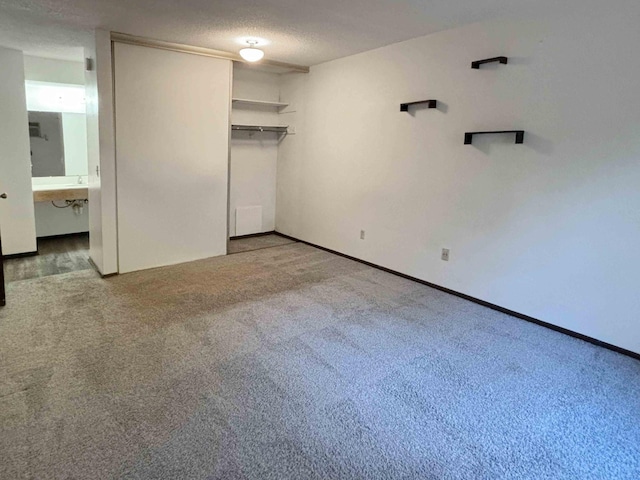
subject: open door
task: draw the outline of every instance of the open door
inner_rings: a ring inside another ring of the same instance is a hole
[[[5,284],[4,275],[4,268],[2,251],[1,232],[0,233],[0,306],[5,306],[6,304]],[[5,193],[0,194],[0,199],[4,200],[7,198],[7,194]]]

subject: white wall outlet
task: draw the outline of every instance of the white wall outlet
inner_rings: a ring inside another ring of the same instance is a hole
[[[449,261],[450,251],[449,249],[445,248],[442,249],[441,259],[444,261]]]
[[[363,240],[365,239],[365,232],[366,231],[362,230],[360,232],[360,239]]]

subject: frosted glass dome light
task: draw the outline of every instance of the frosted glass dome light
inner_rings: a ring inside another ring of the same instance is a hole
[[[264,57],[264,52],[254,46],[258,43],[255,41],[248,40],[249,47],[241,49],[239,52],[243,59],[249,62],[256,62],[260,60]]]

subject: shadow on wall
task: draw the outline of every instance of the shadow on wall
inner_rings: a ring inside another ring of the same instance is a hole
[[[420,104],[412,105],[407,112],[402,113],[407,113],[413,117],[416,117],[416,112],[423,110],[429,110],[429,107],[427,103],[423,103],[425,104]],[[449,108],[447,104],[439,100],[437,100],[436,108],[434,108],[442,113],[447,113]]]
[[[531,57],[520,57],[508,56],[508,64],[506,65],[497,62],[491,63],[482,64],[479,69],[481,71],[493,71],[502,69],[507,68],[510,66],[526,66],[532,64],[533,62]]]
[[[436,109],[442,112],[442,113],[446,113],[448,112],[449,108],[448,104],[439,100],[437,102]]]
[[[526,131],[525,134],[524,145],[532,149],[537,153],[543,155],[551,155],[554,151],[554,144],[552,141],[538,135],[532,132]]]
[[[513,66],[514,65],[523,66],[530,65],[533,63],[531,57],[517,57],[509,56],[508,59],[508,64]]]

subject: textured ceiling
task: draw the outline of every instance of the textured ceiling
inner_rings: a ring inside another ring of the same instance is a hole
[[[0,45],[22,50],[31,55],[74,60],[82,60],[82,46],[87,43],[94,27],[173,42],[231,51],[241,48],[237,40],[242,37],[255,36],[270,40],[264,49],[269,59],[304,65],[312,65],[408,39],[474,22],[523,12],[534,4],[551,3],[545,0],[253,0],[0,0]]]

